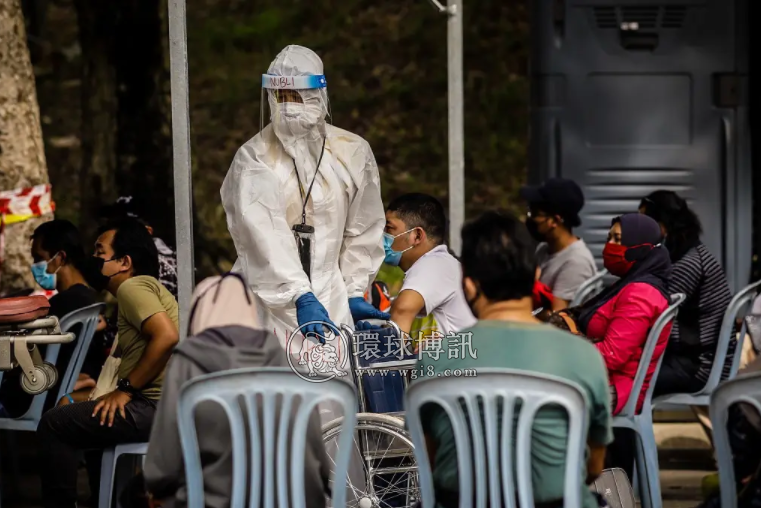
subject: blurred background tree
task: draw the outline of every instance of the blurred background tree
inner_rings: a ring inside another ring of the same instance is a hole
[[[48,179],[35,86],[35,81],[26,40],[24,17],[19,0],[0,0],[0,190],[10,191],[47,183]],[[6,225],[0,221],[0,288],[7,293],[32,286],[33,281],[29,268],[31,261],[29,242],[33,229],[47,218],[34,218]]]
[[[219,196],[219,188],[237,148],[259,130],[260,77],[276,54],[287,44],[301,44],[313,48],[324,60],[334,124],[365,137],[373,149],[381,171],[383,198],[387,200],[406,192],[427,192],[447,203],[447,115],[446,22],[425,0],[390,0],[375,3],[357,0],[187,0],[197,275],[202,277],[230,267],[235,257]],[[138,193],[155,203],[153,222],[159,236],[173,244],[173,205],[166,30],[166,0],[121,0],[115,3],[90,0],[25,0],[49,172],[59,217],[71,219],[91,234],[96,224],[95,208],[121,195]],[[517,189],[525,177],[528,124],[528,0],[465,0],[465,133],[467,213],[469,217],[487,208],[516,206]]]

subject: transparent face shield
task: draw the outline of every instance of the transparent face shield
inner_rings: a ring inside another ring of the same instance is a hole
[[[294,76],[279,76],[264,74],[262,78],[262,87],[260,105],[260,131],[271,121],[277,132],[298,137],[305,135],[315,126],[330,119],[330,108],[327,90],[327,83],[324,75]],[[319,133],[325,135],[324,131]]]
[[[311,280],[311,263],[314,253],[314,227],[307,223],[307,205],[324,153],[327,136],[324,127],[329,111],[325,77],[321,75],[307,76],[283,76],[263,75],[260,120],[260,130],[265,128],[265,108],[270,110],[270,119],[276,134],[281,140],[296,140],[307,137],[309,150],[306,156],[316,160],[310,175],[307,167],[298,168],[298,162],[294,159],[294,170],[299,188],[301,202],[301,221],[292,226],[301,265],[307,277]],[[306,166],[312,166],[304,161],[299,161]],[[305,177],[299,176],[299,168]],[[267,102],[263,95],[267,91]],[[321,139],[314,135],[316,131]]]

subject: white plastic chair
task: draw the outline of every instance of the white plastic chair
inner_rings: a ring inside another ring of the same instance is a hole
[[[569,307],[574,307],[583,304],[593,296],[600,292],[603,288],[604,283],[603,279],[608,273],[608,269],[603,269],[595,274],[594,276],[584,282],[577,290],[572,300],[569,304]]]
[[[130,443],[115,446],[117,447],[104,450],[102,458],[99,497],[99,507],[104,508],[110,507],[115,483],[116,485],[116,492],[120,493],[134,472],[134,468],[124,471],[131,474],[118,474],[116,469],[119,457],[123,455],[135,455],[142,456],[143,463],[147,453],[148,443]],[[117,498],[117,507],[121,506]]]
[[[288,368],[249,368],[216,373],[198,377],[186,382],[181,391],[178,406],[179,431],[185,466],[188,508],[201,508],[205,506],[201,458],[193,414],[197,405],[205,401],[213,401],[223,408],[230,422],[233,456],[233,473],[231,508],[244,508],[247,492],[251,494],[249,508],[260,506],[273,508],[277,499],[277,506],[305,506],[305,455],[308,422],[312,412],[321,402],[336,402],[343,408],[344,424],[339,438],[333,492],[333,506],[346,506],[346,483],[356,420],[357,397],[354,386],[347,382],[336,379],[320,382],[310,382],[301,378]],[[292,427],[290,418],[280,415],[294,414]]]
[[[664,329],[677,315],[679,307],[687,297],[682,293],[671,295],[671,304],[656,321],[648,334],[629,398],[621,412],[613,418],[613,427],[633,429],[637,437],[637,446],[635,447],[636,471],[641,501],[644,508],[661,508],[661,497],[657,448],[654,434],[652,408],[652,394],[664,355],[659,358],[645,396],[641,412],[638,414],[636,410],[640,394],[659,338]]]
[[[476,499],[475,507],[502,506],[504,498],[507,507],[514,508],[516,498],[522,507],[534,506],[531,459],[532,429],[537,412],[545,405],[560,405],[567,411],[569,420],[566,465],[564,489],[565,508],[581,508],[582,469],[585,465],[588,403],[584,391],[575,383],[549,375],[511,369],[478,369],[478,376],[471,378],[448,377],[423,379],[412,383],[406,394],[406,418],[414,446],[424,507],[434,507],[433,481],[420,418],[420,409],[424,404],[433,403],[442,407],[447,414],[452,425],[457,452],[460,500],[461,508],[473,506],[472,500]],[[514,429],[515,406],[519,401],[521,406],[518,412],[517,429]],[[484,418],[472,418],[481,409]],[[517,448],[513,454],[513,434]]]
[[[721,507],[737,507],[736,482],[727,426],[729,410],[732,405],[740,402],[749,404],[761,414],[761,372],[739,376],[734,379],[721,383],[712,393],[710,399],[710,415],[713,431],[720,483]]]
[[[724,315],[720,331],[713,363],[707,383],[700,391],[693,393],[670,394],[657,397],[653,402],[654,406],[670,405],[689,406],[709,406],[711,394],[720,383],[730,345],[735,337],[735,328],[737,319],[743,311],[747,311],[761,288],[761,280],[745,287],[733,297]],[[747,327],[746,322],[743,318],[739,338],[735,341],[736,345],[728,380],[734,378],[737,374]]]

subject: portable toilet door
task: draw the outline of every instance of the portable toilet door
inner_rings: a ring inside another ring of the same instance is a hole
[[[531,59],[532,100],[529,179],[533,184],[556,175],[575,180],[584,189],[586,201],[578,234],[586,240],[599,262],[612,217],[637,210],[642,197],[657,189],[673,190],[687,199],[700,218],[704,229],[703,241],[723,265],[734,291],[746,284],[750,273],[752,242],[752,184],[747,87],[747,0],[538,0],[532,3],[532,50]]]

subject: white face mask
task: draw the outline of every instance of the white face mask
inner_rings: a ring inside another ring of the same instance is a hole
[[[304,103],[294,103],[286,102],[278,104],[271,94],[269,100],[273,127],[278,138],[285,144],[290,144],[312,133],[319,134],[315,127],[324,122],[325,112],[318,97],[306,99]]]

